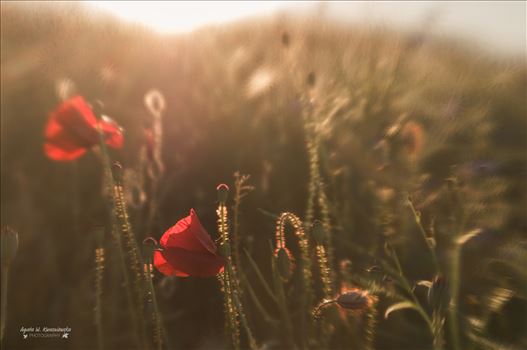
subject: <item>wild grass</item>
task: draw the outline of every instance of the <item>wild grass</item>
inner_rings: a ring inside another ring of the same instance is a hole
[[[526,70],[524,62],[498,61],[437,38],[392,32],[386,29],[360,27],[346,28],[317,18],[301,19],[281,17],[204,29],[185,36],[163,36],[120,25],[109,19],[93,19],[65,10],[38,18],[20,7],[2,3],[2,224],[16,227],[21,237],[19,253],[9,267],[9,294],[5,293],[7,274],[2,264],[2,325],[7,324],[2,343],[7,348],[27,348],[16,328],[42,321],[72,326],[72,339],[56,348],[198,349],[205,348],[261,349],[520,349],[526,347],[526,220]],[[74,180],[70,168],[49,162],[41,156],[42,128],[47,112],[55,105],[54,84],[66,75],[89,100],[104,99],[104,112],[124,126],[126,142],[123,152],[108,151],[104,143],[78,162]],[[214,279],[163,277],[152,266],[152,251],[138,245],[148,235],[157,239],[193,206],[199,214],[225,260],[224,270]],[[83,233],[102,222],[106,236],[94,246]],[[215,186],[226,181],[233,190],[217,198]],[[102,70],[113,72],[113,79],[98,78]],[[162,293],[168,280],[173,286],[169,293]]]

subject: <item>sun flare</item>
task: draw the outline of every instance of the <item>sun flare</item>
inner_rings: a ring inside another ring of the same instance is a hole
[[[204,25],[224,23],[230,21],[253,15],[269,14],[288,5],[289,2],[267,1],[251,1],[243,2],[233,1],[231,2],[201,1],[190,2],[152,1],[148,2],[138,1],[86,1],[84,2],[96,8],[110,12],[118,17],[128,21],[142,24],[152,28],[161,33],[180,32],[187,32]]]

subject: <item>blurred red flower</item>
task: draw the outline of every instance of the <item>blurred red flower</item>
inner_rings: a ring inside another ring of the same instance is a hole
[[[201,224],[195,211],[191,208],[190,215],[180,220],[172,227],[164,233],[159,242],[162,249],[154,252],[154,266],[162,273],[167,276],[172,275],[183,277],[192,276],[207,277],[216,275],[223,270],[224,264],[223,258],[218,255],[216,246],[209,235]]]
[[[53,160],[62,161],[68,161],[76,159],[83,155],[88,149],[99,143],[98,126],[104,134],[106,144],[114,148],[121,148],[123,145],[123,138],[122,131],[118,124],[109,118],[105,117],[98,121],[91,108],[82,96],[76,96],[64,102],[55,109],[51,114],[45,129],[45,140],[44,149],[47,156]]]

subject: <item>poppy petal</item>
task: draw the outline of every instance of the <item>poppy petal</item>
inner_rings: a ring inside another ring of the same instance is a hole
[[[185,273],[189,275],[201,277],[209,277],[214,276],[223,270],[224,262],[220,256],[209,253],[202,253],[192,252],[179,248],[168,248],[158,253],[164,258],[164,261],[171,266],[171,269]],[[160,271],[163,272],[163,270],[167,271],[170,270],[162,264],[163,260],[158,257],[158,262],[161,267]]]
[[[97,120],[91,108],[81,96],[77,96],[63,103],[57,110],[53,112],[52,117],[57,123],[61,124],[70,137],[74,138],[81,144],[90,147],[98,143],[99,139],[97,129]]]
[[[45,129],[45,138],[46,142],[44,148],[46,155],[53,160],[59,160],[66,161],[75,159],[84,154],[86,150],[99,143],[99,138],[98,123],[105,136],[105,142],[112,147],[120,149],[123,145],[123,137],[121,129],[117,123],[108,118],[103,119],[99,123],[92,110],[82,96],[77,96],[62,103],[57,109],[52,112]]]
[[[68,150],[63,147],[58,147],[49,143],[44,144],[44,150],[46,154],[50,159],[58,161],[69,161],[74,160],[82,156],[87,150],[83,148],[72,149]]]
[[[48,123],[46,130],[46,142],[44,146],[44,150],[47,156],[53,160],[64,161],[76,159],[85,153],[85,147],[77,142],[75,138],[73,138],[65,131],[63,126],[57,122],[53,117]]]
[[[206,231],[201,224],[194,210],[192,208],[190,215],[180,220],[172,227],[164,233],[160,240],[160,245],[164,248],[181,248],[192,252],[209,253],[215,254],[216,250],[216,246]]]
[[[172,267],[167,261],[163,255],[160,251],[155,251],[154,254],[154,266],[163,274],[167,276],[171,276],[188,277],[189,275]]]
[[[204,247],[210,252],[215,254],[217,250],[215,243],[212,240],[210,236],[207,232],[203,227],[194,209],[191,209],[190,213],[191,219],[191,227],[193,232],[196,239],[199,240],[203,247]]]

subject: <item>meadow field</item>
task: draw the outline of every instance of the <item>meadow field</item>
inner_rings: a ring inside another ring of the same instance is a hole
[[[78,4],[1,4],[1,109],[2,349],[297,349],[432,350],[527,349],[527,68],[525,57],[496,58],[465,41],[435,37],[425,30],[402,32],[378,26],[343,26],[316,16],[279,15],[205,27],[186,34],[164,35],[90,11]]]

